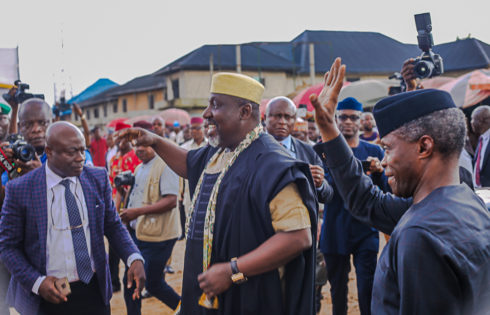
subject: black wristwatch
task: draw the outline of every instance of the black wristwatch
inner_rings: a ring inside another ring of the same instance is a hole
[[[237,258],[235,257],[233,258],[232,258],[230,262],[232,273],[231,279],[234,284],[240,284],[245,282],[249,279],[248,278],[244,276],[245,275],[238,270],[237,262]]]

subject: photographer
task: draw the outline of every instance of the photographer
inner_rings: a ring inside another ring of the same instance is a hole
[[[179,178],[154,151],[150,146],[138,146],[135,153],[142,162],[135,170],[134,184],[131,189],[127,209],[122,210],[120,215],[123,222],[128,223],[129,232],[145,259],[145,270],[148,276],[147,289],[149,293],[173,309],[176,309],[180,301],[180,297],[165,281],[163,272],[177,239],[181,235],[180,216],[176,206],[179,189]],[[127,289],[125,275],[124,280],[124,294],[128,315],[141,314],[141,300],[133,300],[131,297],[133,293],[133,288]],[[126,183],[119,183],[119,177],[115,177],[115,184],[126,184],[134,178],[126,179]]]
[[[18,118],[19,120],[18,126],[20,135],[23,137],[25,141],[35,149],[35,154],[33,159],[29,161],[23,161],[15,157],[11,148],[7,148],[8,143],[2,143],[2,148],[8,160],[15,164],[17,175],[21,176],[36,168],[40,167],[46,160],[46,156],[44,152],[46,141],[46,130],[51,120],[51,110],[49,105],[44,100],[37,98],[30,98],[20,105]],[[9,179],[9,174],[5,172],[2,175],[2,183],[4,186]],[[12,125],[16,120],[12,115]]]

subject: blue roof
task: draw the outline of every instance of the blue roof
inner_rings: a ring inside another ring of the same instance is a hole
[[[401,43],[383,34],[374,32],[334,31],[316,31],[306,30],[290,42],[255,42],[241,44],[241,50],[242,70],[251,70],[284,71],[297,74],[304,74],[309,73],[309,44],[314,42],[315,54],[315,69],[317,73],[327,72],[335,57],[340,56],[346,65],[348,74],[388,74],[400,70],[403,63],[407,58],[420,56],[421,52],[417,45]],[[214,70],[236,70],[236,45],[204,45],[158,70],[155,74],[164,74],[184,70],[208,70],[210,66],[210,55],[213,54]],[[434,46],[434,51],[440,53],[443,58],[446,71],[485,68],[489,66],[490,46],[476,39],[467,39]]]
[[[69,100],[66,102],[70,104],[76,103],[80,103],[101,93],[115,86],[118,86],[118,84],[111,80],[106,78],[102,78],[100,79],[99,79],[94,83],[88,87],[83,91]]]

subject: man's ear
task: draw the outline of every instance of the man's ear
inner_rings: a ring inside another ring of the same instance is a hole
[[[425,159],[431,157],[434,151],[435,144],[434,143],[434,139],[428,135],[424,135],[417,141],[418,147],[418,155],[420,159]]]
[[[251,118],[253,110],[252,105],[249,103],[247,103],[239,107],[240,120],[247,120]]]

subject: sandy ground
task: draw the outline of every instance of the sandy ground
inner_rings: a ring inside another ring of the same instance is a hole
[[[165,276],[168,282],[180,295],[181,289],[181,284],[182,274],[185,243],[184,241],[178,241],[174,249],[172,259],[172,266],[176,273]],[[142,308],[142,314],[154,314],[169,315],[173,314],[171,309],[155,298],[143,299]],[[348,312],[349,315],[355,315],[360,314],[357,302],[357,291],[354,267],[352,266],[349,276]],[[125,304],[122,292],[116,292],[111,302],[112,315],[121,315],[126,314]],[[332,314],[331,307],[330,291],[330,286],[327,284],[322,291],[324,297],[322,301],[322,306],[320,314],[324,315],[328,315]],[[383,237],[380,237],[380,248],[384,247],[385,242]],[[124,270],[122,264],[121,265],[121,280]]]
[[[178,241],[174,249],[172,259],[172,266],[176,273],[166,275],[166,278],[169,284],[180,294],[181,292],[181,287],[183,263],[185,245],[185,241]],[[170,315],[174,313],[171,309],[155,298],[143,299],[142,308],[142,314],[149,314]],[[353,266],[349,275],[348,313],[350,315],[355,315],[360,314],[357,302],[357,292],[355,274]],[[113,315],[121,315],[126,314],[126,310],[122,292],[116,292],[111,301],[111,309]],[[322,301],[322,306],[320,314],[324,315],[328,315],[332,314],[331,309],[331,301],[329,291],[331,287],[327,284],[323,288],[322,292],[324,297]],[[124,271],[124,267],[122,263],[120,265],[120,274],[121,282]],[[385,243],[384,238],[380,236],[380,249],[382,249]],[[12,315],[18,314],[13,309],[11,313]]]

